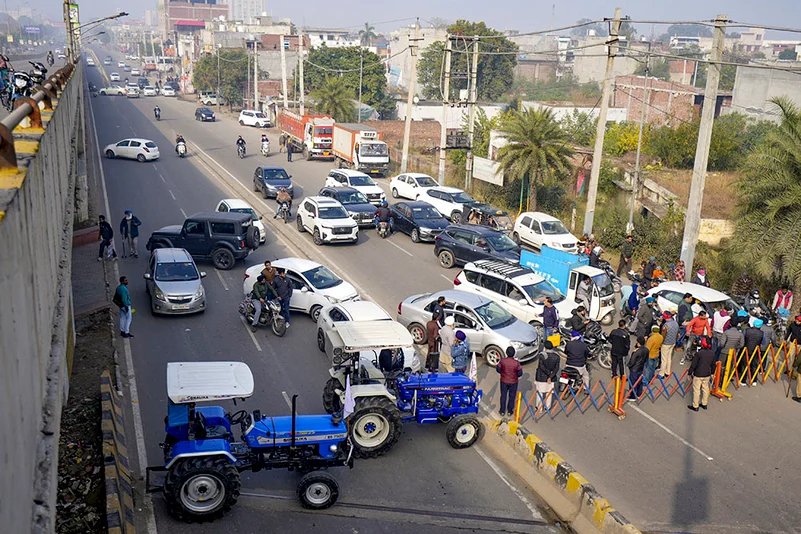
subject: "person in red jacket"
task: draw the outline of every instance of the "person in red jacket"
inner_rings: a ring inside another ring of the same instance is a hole
[[[500,413],[502,417],[506,416],[510,417],[514,415],[514,405],[517,393],[519,379],[523,372],[521,364],[514,358],[516,351],[512,346],[506,348],[506,356],[500,360],[496,367],[496,371],[500,374],[500,388],[501,394]]]

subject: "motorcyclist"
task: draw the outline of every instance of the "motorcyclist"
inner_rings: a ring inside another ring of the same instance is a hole
[[[154,115],[157,120],[160,120],[161,111],[159,106],[156,106],[154,109]]]
[[[254,332],[258,326],[263,307],[266,306],[268,301],[274,299],[279,298],[273,286],[268,283],[264,275],[260,274],[251,291],[251,301],[254,307],[253,321],[251,327]]]
[[[266,134],[267,133],[262,133],[260,142],[263,144],[265,143],[269,143],[269,140]]]
[[[246,148],[246,143],[242,136],[240,135],[236,141],[236,144],[237,150],[241,149],[243,153],[245,152]]]
[[[571,340],[566,345],[564,350],[566,355],[566,367],[570,367],[576,369],[580,375],[586,391],[588,390],[590,381],[590,376],[586,366],[587,360],[591,355],[589,349],[582,339],[579,331],[573,330],[571,333]]]
[[[378,227],[379,223],[384,222],[389,223],[390,219],[390,210],[388,207],[388,203],[385,199],[381,204],[381,205],[377,210],[375,214],[376,222],[376,227]]]
[[[175,152],[178,153],[178,145],[181,144],[187,145],[185,140],[181,134],[177,134],[176,136],[175,143],[176,143]],[[159,107],[155,108],[158,109],[158,108]]]
[[[744,304],[746,309],[751,316],[758,317],[767,313],[767,308],[761,300],[759,290],[753,289],[747,297]]]
[[[568,325],[572,330],[577,332],[582,335],[590,321],[586,316],[586,309],[582,304],[572,311],[572,316],[568,321]]]
[[[277,218],[282,203],[287,203],[289,211],[289,215],[291,216],[292,200],[292,196],[288,192],[285,187],[281,187],[278,192],[276,196],[277,207],[276,212],[273,219]]]
[[[54,64],[54,56],[52,51],[48,51],[46,58],[48,64],[51,66]]]
[[[591,267],[600,268],[600,264],[601,254],[603,253],[603,249],[599,246],[595,246],[592,250],[589,256],[589,264]]]

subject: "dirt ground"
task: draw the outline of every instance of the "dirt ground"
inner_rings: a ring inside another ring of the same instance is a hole
[[[106,532],[104,463],[102,451],[100,381],[100,375],[105,369],[113,370],[113,356],[109,315],[106,309],[76,319],[76,333],[77,339],[70,385],[69,399],[62,412],[59,454],[56,532],[66,534],[98,534]]]
[[[704,192],[704,201],[701,214],[702,218],[719,219],[732,219],[736,203],[736,199],[733,182],[740,176],[738,174],[729,172],[710,172],[707,176]],[[672,171],[662,170],[664,171],[649,171],[646,176],[680,197],[680,205],[686,206],[688,201],[692,174],[692,170]]]

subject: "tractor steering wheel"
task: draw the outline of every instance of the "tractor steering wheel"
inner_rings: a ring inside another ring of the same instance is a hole
[[[229,420],[231,425],[236,425],[241,423],[247,416],[248,412],[244,410],[240,410],[229,416]]]

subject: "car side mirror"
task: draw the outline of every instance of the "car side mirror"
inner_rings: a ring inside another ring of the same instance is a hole
[[[524,306],[528,305],[528,301],[525,299],[519,299],[518,302],[520,305]]]
[[[152,278],[151,274],[147,273],[144,273],[143,276],[143,278],[147,280],[151,280]]]
[[[205,278],[207,274],[206,272],[201,271],[200,273],[200,277],[203,278]]]
[[[484,246],[483,245],[482,250],[486,252],[490,252],[491,250],[489,246]]]
[[[309,291],[307,287],[305,287],[305,286],[300,289],[301,294],[302,293],[307,293]]]

